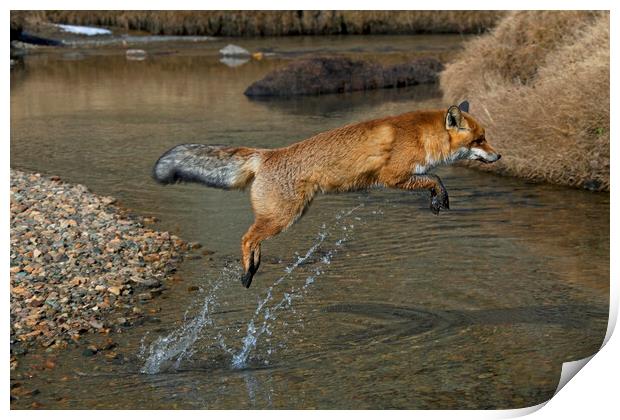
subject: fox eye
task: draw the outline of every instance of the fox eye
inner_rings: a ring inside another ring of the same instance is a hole
[[[480,145],[485,141],[484,137],[479,137],[481,138],[476,139],[471,142],[472,145]]]

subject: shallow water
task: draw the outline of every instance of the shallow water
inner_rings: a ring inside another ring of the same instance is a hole
[[[317,197],[307,214],[288,231],[264,243],[262,268],[248,291],[239,284],[239,239],[253,220],[246,194],[185,185],[163,187],[150,180],[151,165],[163,151],[180,142],[207,142],[275,148],[350,122],[442,105],[435,86],[284,100],[252,101],[241,94],[248,85],[292,56],[328,50],[393,62],[427,53],[449,56],[459,47],[459,36],[292,38],[232,41],[248,48],[271,50],[281,55],[231,68],[220,62],[216,51],[229,41],[177,45],[162,43],[152,46],[145,61],[129,61],[119,49],[53,51],[29,56],[11,75],[11,166],[61,176],[65,181],[85,184],[96,193],[114,196],[137,213],[159,217],[158,227],[200,243],[214,254],[185,261],[179,272],[182,282],[171,282],[162,297],[144,306],[149,316],[144,324],[112,335],[123,358],[111,360],[102,355],[83,357],[81,346],[61,353],[32,352],[22,358],[11,380],[40,392],[11,402],[13,408],[28,408],[35,401],[45,408],[513,408],[534,405],[551,397],[559,379],[561,363],[590,355],[599,348],[606,330],[609,282],[609,196],[498,177],[459,167],[438,170],[450,194],[452,210],[435,217],[428,209],[428,194],[378,190]],[[52,370],[41,367],[51,358],[57,365]]]

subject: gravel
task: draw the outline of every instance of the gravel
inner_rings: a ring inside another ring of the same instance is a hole
[[[84,334],[96,332],[106,334],[112,329],[128,326],[142,316],[141,304],[159,295],[167,278],[171,276],[191,245],[171,234],[152,230],[143,225],[144,220],[115,205],[114,198],[95,195],[84,186],[64,183],[57,177],[49,177],[11,170],[10,211],[11,234],[10,269],[10,282],[11,352],[16,354],[31,345],[60,348],[79,341]]]

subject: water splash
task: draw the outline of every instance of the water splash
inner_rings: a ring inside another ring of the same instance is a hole
[[[330,265],[335,249],[328,250],[319,261],[314,273],[306,278],[304,285],[298,290],[292,289],[284,293],[280,301],[271,307],[266,306],[273,298],[275,288],[292,274],[300,265],[309,260],[331,234],[331,230],[341,229],[344,233],[342,237],[335,241],[334,246],[339,247],[348,240],[354,225],[343,219],[365,205],[361,204],[348,211],[344,211],[336,216],[336,222],[329,229],[324,223],[313,244],[307,251],[304,256],[298,256],[297,260],[285,269],[285,274],[277,279],[269,288],[264,298],[259,302],[252,318],[248,323],[246,334],[242,340],[242,348],[232,357],[231,367],[235,369],[242,369],[246,367],[251,353],[256,347],[260,337],[264,334],[271,335],[270,327],[277,318],[277,312],[282,309],[291,307],[294,299],[303,297],[308,289],[323,272],[321,266]],[[256,324],[262,314],[262,324],[257,328]],[[271,354],[271,348],[267,354]]]
[[[248,323],[247,328],[247,332],[242,341],[243,345],[240,351],[234,355],[231,364],[233,368],[239,369],[245,367],[250,353],[255,347],[259,337],[267,331],[272,312],[280,308],[288,301],[286,293],[283,298],[273,309],[266,308],[264,312],[262,325],[259,330],[254,326],[257,319],[262,312],[265,305],[273,299],[273,290],[293,273],[295,269],[310,258],[323,242],[328,235],[324,232],[326,225],[322,225],[322,230],[317,237],[315,242],[308,250],[304,256],[298,256],[297,260],[292,264],[284,269],[285,274],[277,279],[268,289],[264,298],[259,301],[256,309],[252,318]]]
[[[361,204],[347,211],[343,211],[335,217],[335,221],[328,226],[323,223],[312,245],[304,255],[298,255],[295,261],[284,269],[284,274],[274,281],[263,298],[259,300],[252,317],[248,322],[245,335],[241,342],[241,348],[236,352],[227,345],[222,330],[217,328],[212,314],[218,305],[218,291],[223,284],[229,284],[239,277],[238,269],[226,266],[208,292],[197,315],[189,319],[187,311],[183,325],[165,336],[158,337],[147,347],[144,343],[144,336],[139,356],[145,361],[140,372],[147,374],[157,374],[171,366],[175,369],[179,369],[181,362],[190,358],[195,351],[195,343],[204,336],[205,327],[209,327],[210,340],[232,357],[231,368],[241,369],[246,367],[251,353],[256,347],[262,335],[269,337],[272,333],[272,328],[280,310],[292,307],[294,300],[302,299],[310,287],[324,271],[324,267],[328,266],[340,246],[349,239],[354,226],[346,217],[365,205]],[[282,297],[272,306],[268,305],[274,298],[276,289],[285,280],[291,277],[296,270],[310,259],[331,235],[339,237],[317,262],[309,266],[310,273],[301,287],[292,287],[287,291],[282,292]],[[271,356],[273,349],[269,348],[266,353]]]
[[[238,273],[228,266],[223,269],[221,274],[206,297],[197,315],[189,320],[186,312],[183,326],[170,333],[153,341],[148,348],[142,343],[141,357],[145,360],[140,372],[148,374],[155,374],[161,372],[163,366],[172,361],[175,369],[179,368],[181,362],[192,356],[194,344],[198,341],[205,326],[216,326],[211,314],[217,305],[216,293],[224,282],[234,277],[238,277]],[[223,339],[221,330],[214,338],[224,350],[228,350]]]

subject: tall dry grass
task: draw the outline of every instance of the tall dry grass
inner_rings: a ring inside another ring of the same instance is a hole
[[[461,33],[480,33],[493,26],[505,12],[489,11],[43,11],[11,11],[11,26],[16,26],[18,21],[28,20],[31,24],[45,22],[116,27],[132,30],[146,31],[152,34],[173,35],[250,36],[311,35],[357,34]]]
[[[544,11],[540,12],[512,12],[504,18],[492,32],[468,43],[460,54],[439,77],[446,102],[455,103],[466,98],[471,102],[472,113],[486,126],[488,139],[501,151],[503,158],[496,164],[480,168],[535,180],[601,191],[609,191],[610,155],[610,135],[609,12]]]

